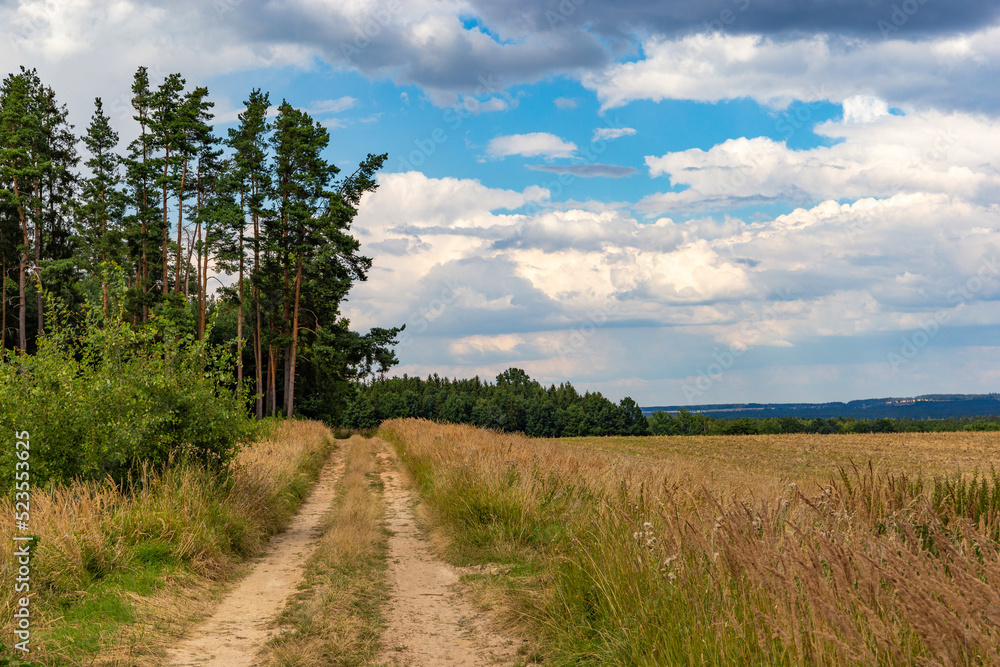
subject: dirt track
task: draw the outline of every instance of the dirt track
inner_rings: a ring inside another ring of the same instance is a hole
[[[388,513],[388,526],[391,531],[388,575],[392,593],[384,642],[386,648],[382,659],[390,665],[422,667],[510,665],[515,661],[515,648],[511,640],[498,636],[489,630],[485,619],[462,596],[458,587],[459,575],[451,566],[431,554],[427,541],[417,529],[413,509],[414,499],[410,491],[403,487],[394,469],[382,474]],[[382,459],[392,466],[388,455]]]
[[[516,643],[490,632],[487,621],[461,594],[457,570],[431,554],[427,540],[417,529],[413,509],[415,497],[401,482],[396,463],[383,442],[381,458],[388,526],[390,530],[388,576],[392,595],[386,614],[388,623],[383,642],[385,650],[379,664],[416,667],[512,665],[515,661]],[[167,654],[165,667],[253,667],[261,663],[259,654],[266,641],[278,631],[274,620],[303,578],[305,563],[318,542],[320,520],[333,502],[336,484],[345,466],[339,451],[322,470],[318,483],[287,531],[271,539],[267,552],[219,604],[215,613]]]
[[[337,452],[325,466],[316,485],[287,530],[273,537],[264,556],[255,564],[252,570],[220,603],[215,613],[175,648],[170,651],[164,664],[170,667],[253,667],[256,655],[266,640],[275,633],[273,619],[296,589],[303,576],[305,563],[315,547],[319,536],[319,523],[334,498],[335,487],[343,469],[342,452]]]

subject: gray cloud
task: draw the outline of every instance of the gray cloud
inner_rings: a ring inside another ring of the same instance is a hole
[[[637,173],[637,169],[631,167],[598,163],[596,164],[564,165],[527,165],[528,169],[559,174],[569,174],[579,177],[601,177],[620,178],[630,176]]]
[[[836,0],[821,2],[812,0],[663,0],[656,2],[645,0],[571,0],[540,2],[536,0],[522,0],[500,3],[489,0],[472,0],[488,24],[541,31],[564,29],[568,26],[587,26],[595,33],[627,43],[635,33],[644,32],[672,37],[709,30],[777,36],[822,33],[874,39],[883,38],[879,21],[887,22],[900,30],[891,32],[891,36],[905,39],[967,31],[992,24],[1000,17],[1000,1],[996,0],[886,0]]]

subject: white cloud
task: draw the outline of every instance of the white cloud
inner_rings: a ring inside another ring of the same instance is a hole
[[[534,133],[497,136],[488,143],[487,154],[491,157],[498,159],[510,156],[518,155],[526,157],[567,158],[575,155],[578,149],[576,144],[564,140],[550,133],[541,132]]]
[[[843,100],[843,123],[870,123],[881,117],[889,114],[888,104],[883,100],[870,95],[856,95]]]
[[[633,128],[624,127],[622,128],[613,128],[607,127],[605,128],[597,128],[594,132],[592,141],[607,140],[619,138],[625,136],[635,135],[637,131]]]
[[[583,84],[596,92],[604,109],[618,107],[635,100],[697,100],[711,102],[747,97],[780,109],[793,100],[842,102],[860,95],[874,96],[900,108],[972,109],[981,107],[986,100],[997,101],[997,93],[985,89],[985,81],[994,80],[1000,68],[1000,27],[992,26],[962,37],[912,41],[892,39],[874,41],[850,40],[821,35],[779,40],[754,35],[698,34],[672,40],[654,35],[643,43],[644,60],[609,65],[602,71],[589,70],[580,77]]]
[[[779,200],[810,204],[829,199],[884,197],[903,192],[943,193],[985,203],[993,201],[1000,190],[1000,172],[992,166],[1000,146],[1000,121],[957,113],[924,112],[904,116],[882,115],[862,123],[824,123],[815,128],[816,133],[841,142],[806,150],[792,150],[785,144],[765,137],[730,139],[705,151],[697,148],[645,158],[651,176],[669,176],[671,184],[689,189],[647,196],[638,207],[652,213],[729,207],[757,202]]]
[[[544,192],[498,190],[468,179],[434,179],[415,173],[383,175],[379,190],[364,199],[355,227],[375,261],[372,279],[352,289],[347,315],[359,327],[407,322],[411,338],[399,351],[405,373],[414,368],[445,368],[457,375],[494,374],[514,363],[541,377],[597,377],[601,368],[623,375],[651,378],[693,374],[727,349],[752,356],[763,350],[804,359],[837,357],[823,341],[860,341],[844,347],[857,355],[881,339],[889,348],[872,364],[890,372],[885,356],[905,336],[943,312],[949,329],[990,326],[1000,320],[1000,210],[988,202],[978,203],[944,193],[917,192],[886,197],[865,197],[846,203],[827,201],[761,222],[699,220],[640,223],[624,210],[546,209]],[[528,215],[509,212],[532,200],[544,208]],[[751,391],[761,377],[735,369]],[[651,395],[672,385],[658,380],[645,389]],[[674,351],[657,346],[660,339],[673,341]]]
[[[557,108],[562,109],[572,109],[577,108],[578,104],[577,99],[562,97],[558,97],[553,101]]]
[[[309,106],[304,109],[308,114],[316,115],[331,113],[338,113],[355,107],[358,102],[357,98],[349,96],[344,96],[336,99],[320,100],[312,102]]]

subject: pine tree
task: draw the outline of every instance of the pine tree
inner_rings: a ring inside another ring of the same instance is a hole
[[[354,282],[366,279],[372,260],[358,254],[361,245],[348,232],[362,194],[375,189],[374,175],[386,159],[385,155],[370,155],[349,178],[345,179],[338,192],[330,189],[339,169],[325,160],[321,155],[329,143],[329,134],[323,126],[285,101],[279,108],[272,141],[275,157],[275,198],[277,202],[277,215],[269,235],[271,245],[277,250],[281,271],[282,314],[281,318],[282,340],[287,341],[285,383],[285,412],[288,419],[294,415],[296,368],[299,349],[304,286],[310,304],[327,313],[327,318],[315,323],[317,327],[334,324],[339,314],[339,305]]]
[[[185,95],[175,117],[176,139],[175,150],[180,173],[175,177],[177,218],[177,233],[174,294],[187,296],[188,290],[187,269],[194,245],[194,241],[188,245],[187,260],[184,264],[184,279],[182,279],[182,259],[184,255],[183,237],[185,230],[184,216],[186,199],[192,194],[189,182],[190,162],[199,155],[199,147],[212,142],[211,114],[209,110],[214,104],[206,99],[209,91],[204,87],[199,87]]]
[[[185,139],[184,129],[179,117],[179,109],[182,102],[181,95],[185,82],[179,73],[169,74],[152,96],[151,130],[155,137],[155,146],[163,154],[156,160],[162,170],[156,182],[161,191],[161,232],[162,236],[161,259],[161,292],[165,298],[169,292],[169,230],[170,226],[168,218],[169,204],[168,196],[170,192],[183,192],[180,174],[182,164],[181,147]]]
[[[160,213],[156,200],[155,190],[158,170],[158,163],[155,156],[155,136],[153,132],[153,93],[150,88],[147,69],[139,66],[133,81],[131,102],[136,114],[133,118],[140,125],[140,134],[129,146],[129,155],[125,161],[127,186],[133,214],[126,218],[126,233],[135,268],[134,275],[134,285],[137,302],[141,309],[142,321],[148,320],[150,306],[154,304],[150,296],[155,283],[150,274],[150,265],[159,264],[160,257],[152,238],[159,233],[158,224]]]
[[[78,217],[82,224],[81,235],[85,252],[89,252],[83,268],[100,275],[99,267],[101,263],[111,261],[122,263],[124,252],[122,245],[122,222],[126,204],[125,195],[121,192],[120,157],[115,153],[120,136],[111,127],[109,119],[104,112],[102,100],[98,97],[95,101],[95,110],[83,142],[91,156],[85,163],[92,175],[84,182],[82,190],[82,203],[78,209]],[[108,286],[106,280],[102,279],[102,304],[106,316],[108,307]]]
[[[246,109],[239,116],[239,127],[229,130],[229,145],[234,151],[235,174],[239,184],[241,206],[248,216],[253,232],[252,238],[253,264],[252,268],[251,295],[254,318],[254,337],[253,348],[256,392],[255,407],[257,418],[262,420],[264,413],[264,399],[262,337],[262,319],[259,276],[261,267],[262,237],[262,225],[269,212],[265,207],[272,180],[270,166],[267,160],[266,148],[271,127],[265,118],[270,104],[268,95],[255,88],[245,103]],[[238,284],[238,305],[237,338],[242,345],[244,314],[244,261],[246,242],[246,223],[242,221],[235,231],[236,246],[231,253],[237,256]],[[238,376],[242,381],[242,354],[238,359]]]
[[[22,67],[19,74],[7,76],[0,89],[0,176],[5,186],[1,192],[5,201],[15,209],[20,223],[21,243],[18,248],[18,350],[27,351],[27,275],[33,239],[37,239],[39,232],[34,214],[41,206],[38,189],[34,186],[40,182],[43,172],[50,166],[40,159],[38,152],[42,130],[40,117],[33,99],[33,72]]]

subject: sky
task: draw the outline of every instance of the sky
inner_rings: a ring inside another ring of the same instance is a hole
[[[306,110],[330,130],[328,158],[347,172],[369,153],[389,153],[377,190],[362,201],[353,231],[375,263],[367,281],[354,287],[343,310],[357,330],[403,324],[395,373],[490,378],[514,365],[545,384],[565,381],[616,400],[628,394],[643,406],[751,402],[815,402],[934,393],[982,393],[1000,391],[1000,0],[170,0],[0,0],[0,70],[34,66],[83,129],[99,95],[125,143],[137,132],[129,106],[131,75],[144,64],[155,83],[172,71],[209,88],[220,133],[232,125],[254,87]]]

